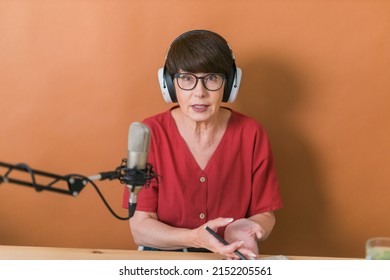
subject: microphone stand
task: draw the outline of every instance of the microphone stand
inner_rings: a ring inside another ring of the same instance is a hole
[[[0,175],[0,183],[11,183],[20,185],[25,186],[32,187],[39,192],[45,190],[53,192],[61,193],[66,195],[77,196],[88,182],[85,179],[77,175],[67,175],[63,176],[51,173],[38,170],[32,169],[27,165],[23,163],[18,164],[14,165],[0,162],[0,166],[3,167],[8,168],[8,170],[4,175]],[[9,177],[10,173],[15,170],[23,172],[28,172],[31,177],[31,181],[14,178]],[[41,184],[37,182],[37,175],[41,177],[45,177],[53,179],[49,184],[45,185]],[[54,186],[56,184],[61,181],[65,181],[68,185],[68,189],[61,188]]]
[[[75,197],[82,191],[85,186],[89,183],[94,187],[110,212],[117,218],[123,220],[127,220],[132,217],[133,210],[129,212],[129,217],[120,217],[113,211],[105,199],[97,186],[93,181],[96,180],[111,180],[118,179],[121,183],[131,187],[130,192],[134,192],[136,188],[132,186],[148,186],[150,181],[158,176],[153,171],[152,165],[148,164],[145,170],[131,169],[127,167],[127,159],[122,159],[121,165],[114,170],[116,171],[104,172],[88,177],[77,174],[59,175],[51,173],[30,168],[27,164],[21,163],[16,165],[0,162],[0,167],[9,168],[4,175],[0,175],[0,183],[10,183],[34,188],[38,192],[45,190]],[[13,171],[27,172],[30,176],[30,180],[24,180],[19,178],[11,177],[10,176]],[[37,182],[40,177],[52,179],[51,183],[45,184]],[[67,184],[67,188],[56,186],[64,182]]]

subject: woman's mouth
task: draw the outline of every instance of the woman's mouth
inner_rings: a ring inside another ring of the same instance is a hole
[[[208,105],[200,104],[193,104],[195,105],[191,105],[191,108],[196,112],[201,113],[206,111],[208,107]]]

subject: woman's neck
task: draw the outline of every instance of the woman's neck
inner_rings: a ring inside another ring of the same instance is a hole
[[[180,108],[176,108],[172,110],[172,116],[174,119],[181,135],[186,139],[192,139],[192,141],[200,143],[207,144],[207,142],[214,142],[213,139],[218,136],[222,131],[222,135],[227,127],[228,120],[230,119],[231,111],[224,108],[220,108],[217,114],[212,118],[205,121],[198,122],[193,120],[185,115],[181,112]]]

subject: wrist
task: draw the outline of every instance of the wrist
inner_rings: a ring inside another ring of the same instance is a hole
[[[185,234],[185,238],[184,242],[186,247],[197,248],[202,248],[202,242],[200,242],[199,237],[198,238],[199,234],[198,229],[189,229],[191,230],[186,230]]]

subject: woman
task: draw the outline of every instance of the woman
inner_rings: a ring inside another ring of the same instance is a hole
[[[247,258],[254,259],[259,253],[257,241],[267,239],[275,223],[273,211],[282,207],[282,203],[271,151],[266,133],[258,122],[237,112],[221,106],[223,102],[232,102],[236,97],[241,77],[241,70],[235,66],[234,56],[227,42],[218,34],[205,30],[193,30],[180,35],[172,44],[168,52],[165,67],[159,70],[159,79],[164,98],[168,102],[178,102],[178,106],[175,106],[168,111],[146,119],[144,123],[150,127],[152,136],[148,158],[148,162],[152,164],[156,173],[161,176],[158,181],[140,191],[134,216],[130,220],[130,226],[135,243],[147,250],[185,250],[194,251],[206,249],[225,256],[229,259],[239,258],[233,251],[238,250]],[[231,245],[224,245],[204,229],[208,226],[226,239]],[[126,208],[129,195],[127,189],[123,200]]]

